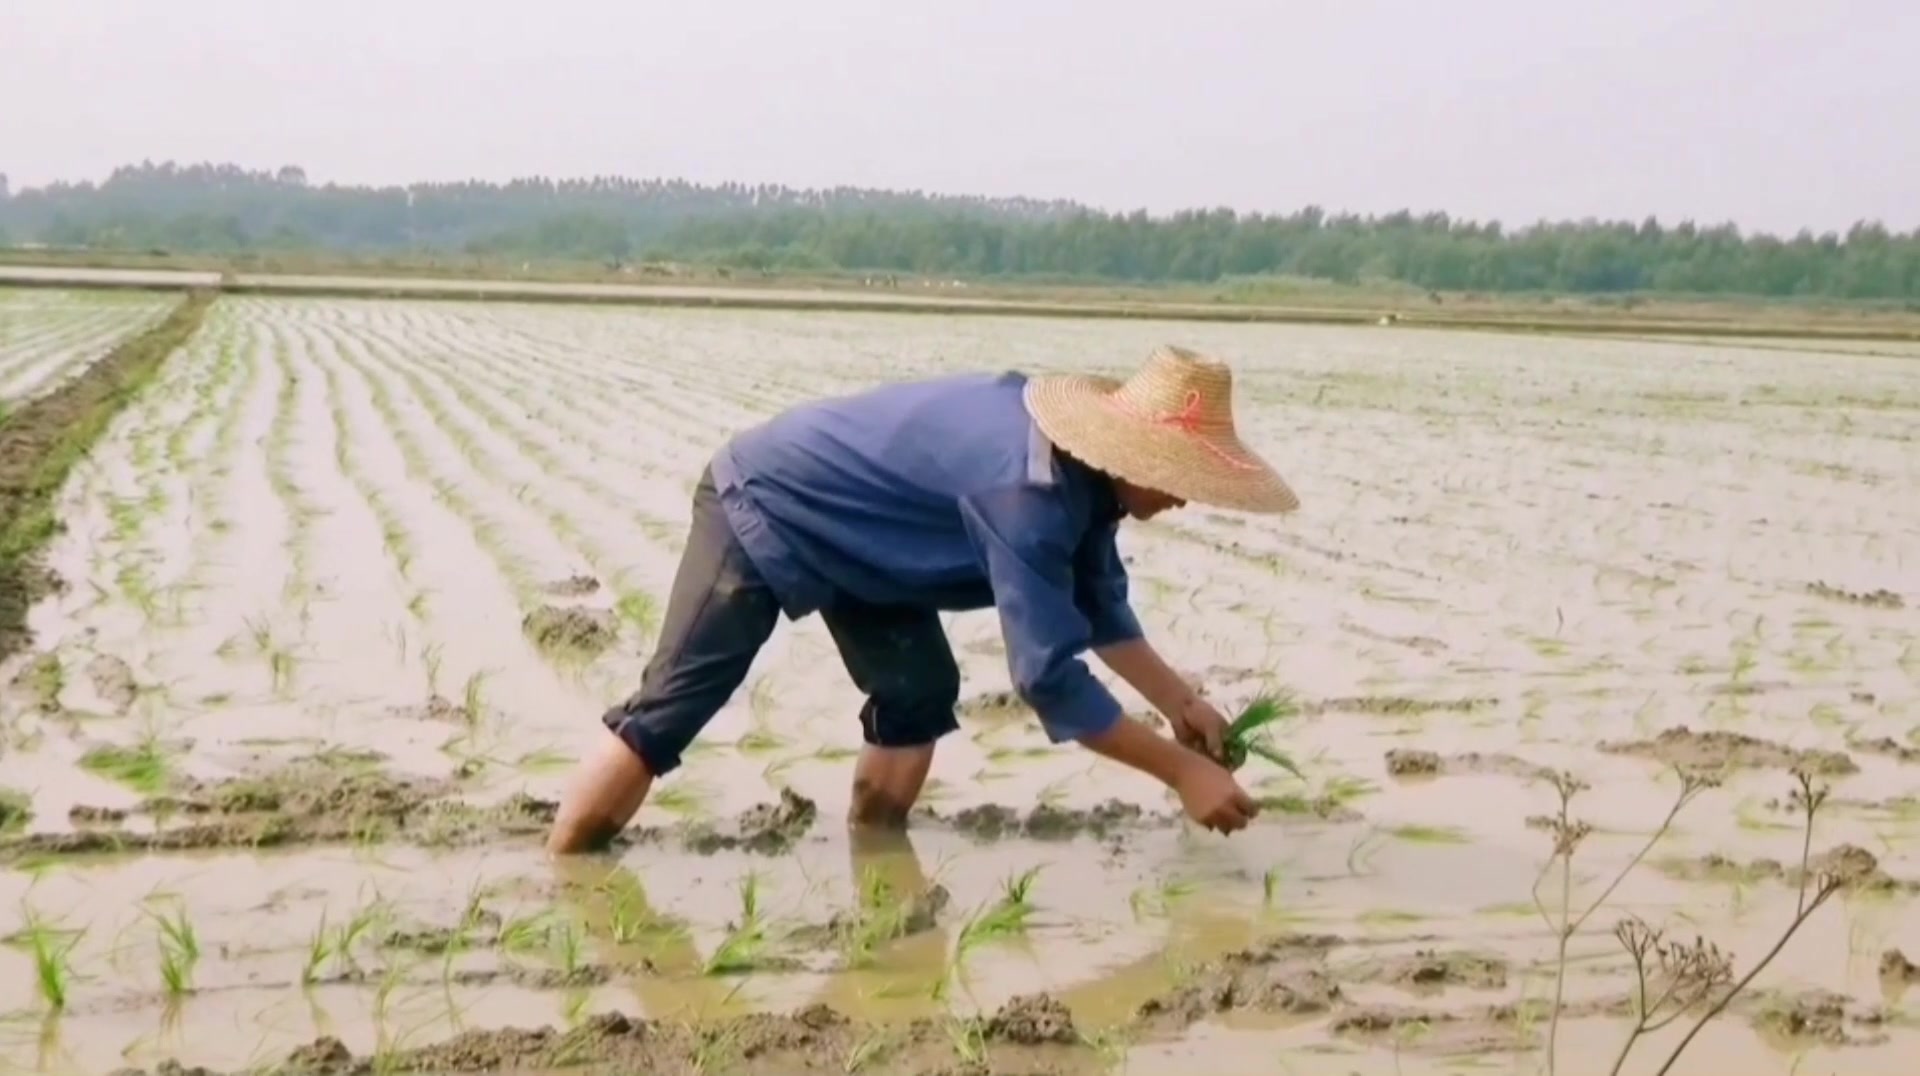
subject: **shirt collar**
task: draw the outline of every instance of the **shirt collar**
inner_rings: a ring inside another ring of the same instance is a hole
[[[1026,468],[1027,482],[1048,487],[1057,486],[1063,468],[1073,468],[1087,483],[1092,497],[1095,520],[1102,524],[1117,522],[1124,514],[1114,482],[1110,476],[1057,449],[1042,431],[1036,421],[1030,421]]]

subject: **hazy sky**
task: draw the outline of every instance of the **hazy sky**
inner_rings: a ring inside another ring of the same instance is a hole
[[[1920,0],[948,0],[936,4],[873,0],[167,0],[0,0],[0,167],[17,186],[103,176],[115,165],[144,158],[302,165],[317,182],[603,174],[1069,197],[1112,209],[1229,205],[1242,209],[1438,209],[1477,218],[1690,216],[1768,230],[1839,229],[1864,216],[1901,230],[1920,227]]]

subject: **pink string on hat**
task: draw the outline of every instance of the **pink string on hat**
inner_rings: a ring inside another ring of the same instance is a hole
[[[1221,461],[1234,469],[1246,471],[1259,470],[1258,466],[1228,452],[1211,441],[1201,429],[1201,395],[1198,390],[1189,389],[1185,397],[1184,406],[1178,411],[1143,414],[1115,394],[1106,394],[1104,398],[1108,404],[1130,418],[1151,424],[1173,428],[1182,431]]]

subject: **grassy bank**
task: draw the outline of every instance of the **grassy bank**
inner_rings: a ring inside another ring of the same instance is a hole
[[[87,371],[45,395],[19,405],[0,420],[0,660],[27,645],[26,613],[33,603],[54,582],[38,562],[40,552],[61,527],[54,513],[54,501],[75,464],[84,457],[115,415],[151,381],[167,357],[196,331],[215,297],[213,292],[191,292],[168,317],[148,330],[123,341]]]

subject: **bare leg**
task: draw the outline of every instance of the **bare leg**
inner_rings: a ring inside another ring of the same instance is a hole
[[[934,754],[934,744],[910,747],[882,747],[865,744],[857,761],[848,820],[853,825],[898,829],[903,827],[925,784]]]
[[[581,762],[563,799],[547,842],[548,853],[558,855],[602,848],[633,818],[649,792],[653,777],[642,760],[616,735],[609,732],[602,736]]]

